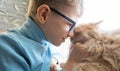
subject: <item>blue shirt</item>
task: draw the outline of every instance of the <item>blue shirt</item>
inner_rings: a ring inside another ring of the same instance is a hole
[[[50,49],[51,45],[46,39],[44,35],[40,29],[31,18],[28,17],[26,22],[24,24],[20,29],[15,29],[8,32],[4,33],[0,35],[0,71],[49,71],[50,69],[51,56],[51,52]]]

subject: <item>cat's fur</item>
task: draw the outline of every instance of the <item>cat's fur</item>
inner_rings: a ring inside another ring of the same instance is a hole
[[[89,53],[89,56],[85,58],[84,58],[83,62],[78,63],[73,69],[72,71],[120,71],[120,32],[118,31],[114,32],[111,34],[105,33],[107,34],[100,33],[97,31],[98,27],[97,23],[94,23],[90,24],[86,24],[77,26],[74,30],[74,35],[72,39],[71,40],[74,46],[75,43],[80,43],[82,47],[82,52],[85,53]]]

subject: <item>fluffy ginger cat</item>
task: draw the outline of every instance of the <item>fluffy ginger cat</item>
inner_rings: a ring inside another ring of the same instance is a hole
[[[78,25],[74,30],[74,35],[71,39],[71,40],[73,44],[73,45],[77,43],[80,43],[80,47],[78,46],[80,49],[81,47],[80,55],[79,55],[81,58],[81,61],[76,65],[74,67],[72,71],[120,71],[120,33],[119,31],[115,31],[111,33],[101,33],[97,30],[99,29],[98,27],[98,23],[90,23],[88,24]],[[88,56],[86,57],[81,57],[81,56],[85,56],[83,55],[85,54],[88,53]]]

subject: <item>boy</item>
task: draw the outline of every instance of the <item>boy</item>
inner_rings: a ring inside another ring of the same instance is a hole
[[[78,19],[82,13],[82,0],[30,0],[28,10],[28,16],[26,21],[23,26],[19,29],[15,29],[8,32],[4,33],[0,35],[0,71],[50,71],[51,56],[52,57],[50,49],[51,47],[52,49],[51,44],[55,44],[53,45],[58,46],[63,42],[64,42],[67,37],[71,37],[72,35],[72,30],[74,27]],[[69,60],[68,61],[68,66],[66,63],[65,70],[68,71],[69,71],[69,63],[71,59]],[[51,71],[52,70],[56,70],[53,65],[53,69],[51,67]]]

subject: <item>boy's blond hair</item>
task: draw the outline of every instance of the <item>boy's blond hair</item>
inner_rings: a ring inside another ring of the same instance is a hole
[[[37,9],[40,5],[45,4],[51,7],[53,7],[57,9],[63,8],[64,9],[67,7],[74,6],[78,5],[76,6],[81,6],[82,9],[82,0],[30,0],[28,10],[28,15],[35,15],[37,11]]]

